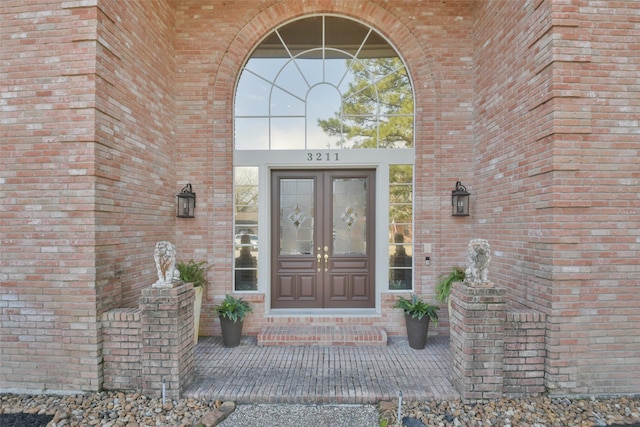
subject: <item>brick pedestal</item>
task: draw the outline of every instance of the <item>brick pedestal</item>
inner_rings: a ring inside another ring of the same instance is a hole
[[[194,292],[192,284],[185,284],[174,288],[148,288],[143,290],[139,302],[139,306],[141,310],[142,362],[142,388],[145,395],[161,396],[164,378],[165,383],[166,399],[178,399],[184,389],[193,379],[195,350],[193,339],[193,316]]]
[[[453,370],[453,382],[465,401],[482,401],[503,397],[504,364],[504,335],[506,304],[506,290],[496,288],[491,284],[481,287],[474,287],[461,283],[455,283],[452,288],[451,299],[451,321],[450,336]]]

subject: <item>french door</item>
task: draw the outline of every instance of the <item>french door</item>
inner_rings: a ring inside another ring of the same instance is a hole
[[[375,172],[371,170],[309,170],[297,171],[287,170],[283,171],[272,171],[271,182],[272,189],[271,298],[271,307],[296,309],[305,308],[373,308],[375,304],[374,256],[375,202],[374,198]]]

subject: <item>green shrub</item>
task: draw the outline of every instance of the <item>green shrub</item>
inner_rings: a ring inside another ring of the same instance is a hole
[[[246,315],[254,311],[248,302],[242,300],[242,298],[235,298],[230,295],[226,295],[224,300],[218,305],[214,307],[214,309],[219,317],[231,319],[235,324],[239,321],[243,321]]]
[[[444,273],[439,276],[439,280],[436,286],[434,299],[439,302],[445,303],[448,302],[451,290],[452,284],[456,282],[461,282],[465,280],[465,270],[460,267],[453,267],[451,271],[447,273]]]
[[[176,267],[180,273],[180,279],[186,283],[192,283],[194,287],[206,286],[208,283],[207,274],[211,267],[206,261],[196,262],[193,259],[188,262],[180,262],[176,263]]]
[[[438,321],[437,306],[426,302],[413,293],[410,300],[401,296],[394,304],[392,307],[402,309],[404,313],[409,315],[413,318],[417,318],[419,320],[426,316],[437,326]]]

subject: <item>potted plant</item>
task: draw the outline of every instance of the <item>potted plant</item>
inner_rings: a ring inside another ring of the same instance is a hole
[[[448,304],[449,310],[449,315],[451,312],[450,303],[449,299],[453,283],[458,282],[463,282],[465,279],[465,269],[456,266],[451,269],[451,271],[443,273],[438,277],[438,282],[436,286],[434,299],[439,302]]]
[[[410,299],[401,297],[395,302],[393,307],[401,309],[404,311],[409,346],[414,349],[423,349],[426,344],[429,322],[433,321],[434,325],[437,325],[438,319],[437,311],[438,307],[425,301],[413,293]]]
[[[254,311],[248,302],[242,300],[242,298],[236,298],[230,295],[226,295],[224,300],[213,308],[220,319],[221,326],[224,345],[226,347],[236,347],[240,344],[240,340],[242,332],[243,321],[247,314]]]
[[[211,267],[206,261],[196,262],[193,259],[188,262],[179,262],[175,264],[180,274],[180,279],[184,282],[193,284],[195,293],[194,310],[194,344],[198,343],[199,328],[201,308],[204,289],[208,283],[207,274]]]

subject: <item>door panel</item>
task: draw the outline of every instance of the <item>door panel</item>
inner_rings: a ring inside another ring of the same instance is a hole
[[[331,280],[331,293],[333,301],[344,301],[348,300],[348,276],[333,274]]]
[[[272,176],[272,279],[271,308],[373,308],[375,303],[373,266],[374,252],[374,171],[364,170],[341,170],[313,171],[273,171]]]
[[[295,301],[295,285],[294,285],[296,277],[290,275],[288,276],[283,274],[279,276],[278,287],[277,292],[281,301]]]
[[[370,298],[370,290],[367,284],[369,280],[369,277],[362,275],[353,275],[353,293],[352,298],[359,300],[366,299]]]

